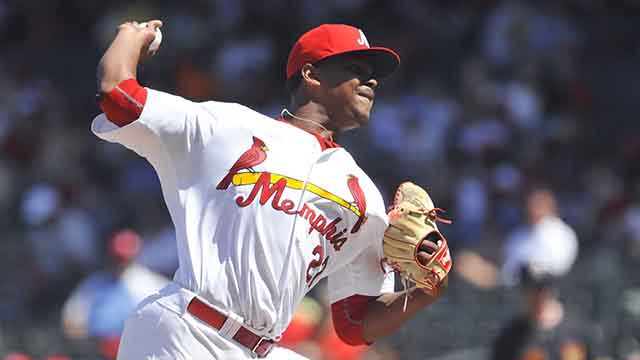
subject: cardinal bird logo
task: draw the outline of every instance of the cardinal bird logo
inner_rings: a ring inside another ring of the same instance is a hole
[[[360,213],[359,218],[355,225],[354,225],[350,233],[355,233],[359,230],[362,225],[366,220],[366,199],[364,193],[361,188],[357,177],[353,175],[349,175],[347,182],[348,187],[354,199],[355,204],[358,209]]]
[[[262,140],[254,136],[253,137],[253,143],[250,149],[244,152],[234,164],[231,168],[228,173],[217,185],[216,189],[221,190],[227,189],[231,183],[234,175],[244,168],[251,172],[255,172],[253,167],[260,164],[266,160],[268,148]]]

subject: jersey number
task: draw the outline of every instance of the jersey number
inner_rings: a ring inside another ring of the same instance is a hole
[[[318,244],[313,250],[314,259],[310,262],[307,268],[306,275],[306,280],[307,286],[311,287],[311,285],[325,269],[328,261],[329,257],[324,257],[324,253],[323,248]]]

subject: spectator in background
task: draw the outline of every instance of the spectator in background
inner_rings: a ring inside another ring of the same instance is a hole
[[[71,284],[79,278],[83,272],[91,268],[98,258],[98,239],[92,219],[75,204],[70,203],[60,187],[50,183],[39,183],[29,187],[21,200],[20,216],[22,221],[26,226],[24,236],[27,255],[25,261],[33,272],[21,276],[28,276],[20,290],[19,297],[27,297],[29,304],[39,304],[36,308],[40,314],[56,309],[65,300],[62,291],[68,291]]]
[[[543,265],[532,263],[519,268],[519,280],[522,293],[522,311],[502,329],[493,344],[491,355],[492,360],[539,360],[550,359],[567,360],[608,359],[608,357],[597,354],[600,340],[590,329],[594,329],[583,322],[578,318],[571,316],[558,297],[556,285],[559,278],[549,272],[547,268]]]
[[[110,238],[108,244],[108,263],[105,269],[92,274],[82,281],[72,293],[64,305],[62,313],[62,319],[65,335],[72,339],[84,339],[89,338],[96,339],[100,345],[102,354],[109,359],[115,359],[120,336],[126,319],[141,300],[168,284],[168,279],[149,270],[134,261],[142,245],[142,241],[138,234],[131,230],[120,230]]]
[[[466,250],[460,253],[457,269],[458,274],[477,287],[486,288],[492,288],[502,284],[508,286],[516,285],[520,277],[520,270],[523,266],[533,263],[544,268],[545,272],[553,276],[563,276],[567,274],[576,260],[578,249],[578,241],[575,231],[558,216],[557,202],[551,191],[543,188],[537,188],[530,192],[526,199],[526,209],[528,224],[521,227],[512,232],[504,245],[503,253],[504,259],[500,269],[495,265],[474,251]]]
[[[523,265],[534,263],[544,267],[546,272],[554,276],[562,276],[569,272],[576,258],[578,250],[578,243],[575,231],[558,216],[557,203],[553,194],[548,189],[535,189],[528,195],[526,206],[529,225],[517,230],[511,234],[505,246],[505,259],[502,268],[502,277],[505,284],[514,285],[520,276],[519,272]]]

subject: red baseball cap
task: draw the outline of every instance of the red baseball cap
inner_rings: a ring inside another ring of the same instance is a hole
[[[376,77],[383,77],[392,73],[400,63],[400,57],[395,51],[382,47],[371,47],[368,42],[362,30],[352,26],[341,24],[324,24],[310,30],[301,36],[294,45],[288,57],[286,73],[288,79],[301,69],[305,63],[314,63],[332,56],[349,53],[358,53],[366,56],[366,61],[372,65]]]

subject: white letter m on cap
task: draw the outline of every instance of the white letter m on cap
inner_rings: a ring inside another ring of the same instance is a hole
[[[362,30],[359,30],[360,37],[359,38],[357,41],[358,45],[366,46],[368,49],[370,46],[366,37]]]

